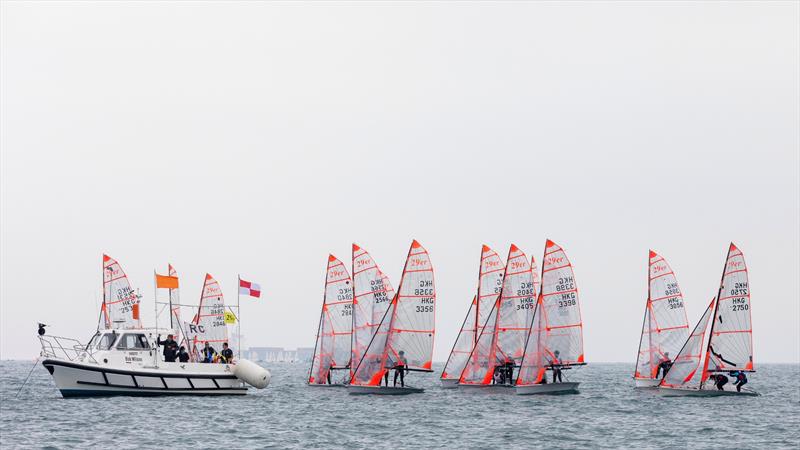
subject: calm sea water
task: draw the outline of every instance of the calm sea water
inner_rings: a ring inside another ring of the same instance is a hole
[[[800,438],[800,365],[761,365],[758,373],[751,376],[749,386],[762,393],[762,397],[665,398],[631,388],[631,364],[594,364],[568,373],[571,380],[583,382],[579,395],[526,397],[439,389],[437,374],[410,374],[408,384],[428,388],[424,394],[401,397],[350,396],[344,388],[309,388],[303,385],[307,368],[304,364],[271,364],[272,384],[263,391],[254,390],[246,397],[229,397],[62,399],[46,369],[39,364],[19,397],[14,396],[34,362],[0,361],[0,447],[102,447],[137,448],[142,447],[315,448],[362,447],[401,448],[507,448],[656,447],[687,448],[797,448]]]

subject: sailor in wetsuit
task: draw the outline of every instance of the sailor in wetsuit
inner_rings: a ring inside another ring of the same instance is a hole
[[[724,390],[724,385],[728,383],[729,381],[728,377],[722,374],[713,374],[709,375],[709,380],[711,380],[717,388],[719,390]]]
[[[734,385],[736,386],[737,392],[741,392],[742,386],[748,382],[745,372],[741,371],[732,371],[728,373],[733,377],[734,377],[736,381]]]
[[[398,375],[400,376],[401,387],[404,387],[404,373],[407,369],[407,361],[404,355],[404,351],[398,351],[398,359],[394,367],[395,372],[393,386],[396,386]],[[388,387],[388,381],[387,384]]]
[[[157,345],[163,345],[164,347],[163,354],[165,362],[175,362],[177,355],[178,347],[177,343],[174,339],[173,334],[168,334],[167,339],[163,341],[160,339],[160,335],[157,336]]]
[[[188,362],[189,362],[190,358],[190,356],[187,352],[185,347],[181,346],[179,349],[178,354],[178,360],[183,363]]]
[[[553,352],[553,357],[550,363],[551,369],[553,373],[553,383],[562,382],[562,375],[561,362],[559,357],[560,353],[558,349]]]
[[[504,372],[505,384],[509,385],[513,384],[513,373],[515,365],[514,360],[507,356],[504,365]]]
[[[660,372],[662,380],[664,378],[671,367],[673,363],[669,356],[669,352],[665,352],[659,362],[657,369],[656,378],[658,378]]]

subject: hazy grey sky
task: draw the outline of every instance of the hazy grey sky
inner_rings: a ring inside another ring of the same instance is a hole
[[[236,273],[263,284],[264,299],[243,301],[243,331],[249,343],[290,347],[314,345],[328,252],[349,263],[351,241],[363,245],[396,285],[412,237],[428,248],[436,271],[438,297],[435,360],[445,360],[474,292],[481,245],[486,242],[505,258],[511,241],[540,259],[547,236],[563,246],[573,262],[581,295],[587,361],[635,361],[645,299],[647,248],[663,253],[677,273],[693,325],[717,289],[729,241],[743,249],[750,271],[756,362],[800,361],[800,257],[800,8],[797,2],[632,3],[313,3],[2,2],[2,96],[0,350],[1,358],[34,358],[38,352],[35,322],[49,323],[50,333],[87,339],[97,324],[103,251],[119,260],[143,296],[143,318],[152,321],[152,271],[173,262],[181,276],[183,301],[197,303],[205,271],[217,276],[229,301],[235,301]]]

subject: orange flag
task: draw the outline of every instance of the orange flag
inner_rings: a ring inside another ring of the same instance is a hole
[[[173,276],[168,276],[160,275],[156,274],[156,284],[157,288],[176,289],[180,286],[179,285],[178,278]]]

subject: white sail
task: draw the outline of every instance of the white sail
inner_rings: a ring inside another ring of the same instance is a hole
[[[436,295],[433,269],[427,252],[415,239],[409,251],[397,295],[392,302],[355,373],[351,383],[357,385],[378,385],[385,372],[401,361],[405,361],[406,370],[431,371],[433,346],[435,331],[435,305]]]
[[[521,363],[524,351],[526,338],[532,322],[536,301],[535,283],[527,256],[516,246],[512,244],[509,251],[503,279],[501,292],[489,316],[459,380],[460,384],[486,385],[491,383],[495,367],[512,360],[516,366]]]
[[[694,329],[690,334],[686,342],[673,361],[672,366],[662,380],[660,386],[672,388],[683,387],[693,385],[698,385],[704,379],[703,370],[699,370],[702,357],[703,345],[706,333],[716,300],[717,299],[713,299],[698,322]]]
[[[352,343],[350,364],[351,368],[351,378],[355,373],[355,369],[363,357],[370,343],[394,296],[394,291],[387,278],[380,270],[370,255],[357,245],[353,243],[352,250],[353,300],[352,313]]]
[[[582,323],[578,291],[572,266],[563,249],[551,240],[547,240],[543,261],[542,278],[542,311],[547,333],[545,349],[548,358],[564,365],[580,364],[584,363]]]
[[[458,380],[480,335],[493,307],[502,289],[502,284],[504,268],[502,261],[497,253],[488,246],[483,245],[481,255],[477,295],[473,299],[466,317],[444,369],[441,378]]]
[[[323,303],[318,332],[316,345],[308,380],[308,384],[325,384],[329,377],[329,373],[331,369],[348,367],[351,355],[352,299],[352,282],[344,264],[333,255],[329,254]]]
[[[731,242],[718,297],[718,302],[709,340],[708,371],[730,371],[734,370],[753,371],[752,333],[749,283],[747,269],[742,252]]]
[[[194,323],[197,327],[187,332],[188,337],[193,348],[193,352],[201,353],[206,341],[218,353],[222,351],[222,344],[228,342],[228,330],[224,319],[225,307],[223,295],[219,284],[210,274],[206,274],[197,315],[196,315]]]
[[[649,256],[648,297],[640,342],[635,375],[636,378],[644,378],[655,379],[658,374],[658,366],[661,361],[674,358],[688,338],[689,327],[682,294],[675,275],[666,260],[651,249]]]
[[[132,288],[125,273],[117,261],[107,255],[103,255],[103,271],[104,279],[103,286],[104,290],[102,307],[105,327],[109,329],[122,329],[141,328],[141,323],[139,315],[139,296]]]

